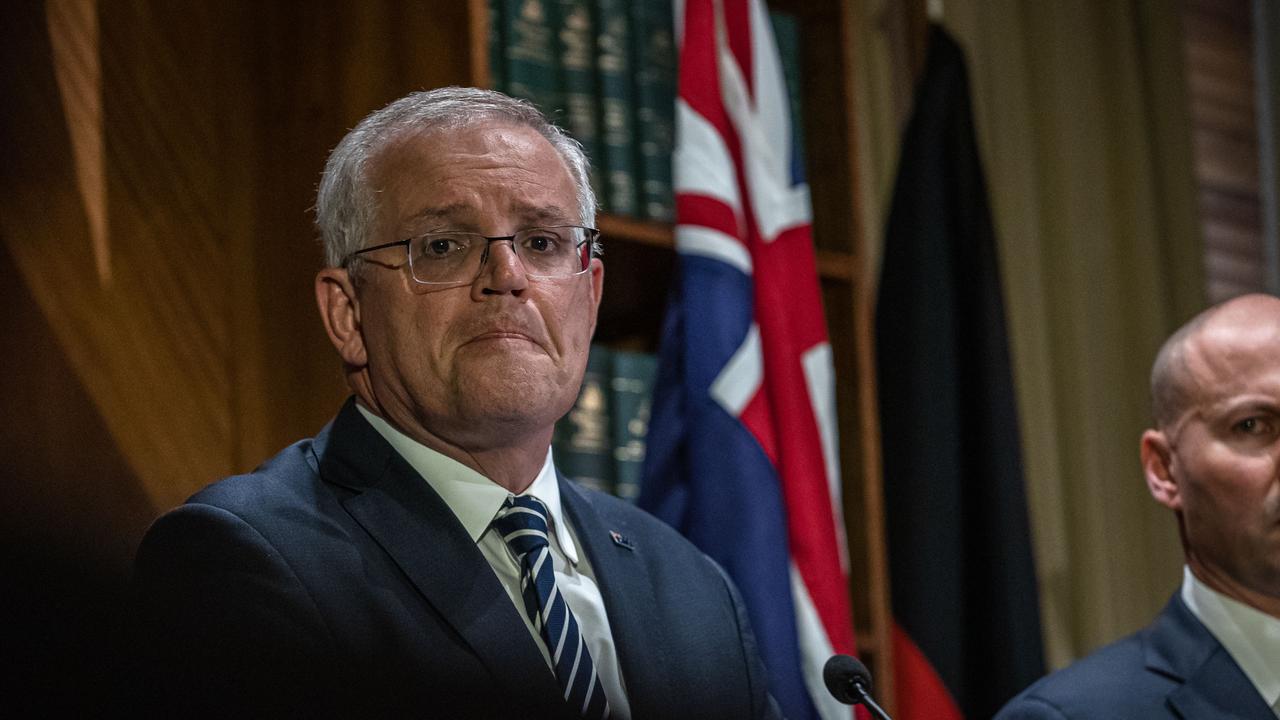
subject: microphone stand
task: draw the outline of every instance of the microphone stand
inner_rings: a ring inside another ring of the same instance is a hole
[[[891,720],[890,716],[877,704],[861,682],[855,680],[851,682],[860,703],[864,705],[877,720]]]

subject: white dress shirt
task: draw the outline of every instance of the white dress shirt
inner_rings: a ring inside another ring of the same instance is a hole
[[[1201,582],[1188,567],[1184,566],[1184,579],[1181,594],[1184,603],[1221,643],[1276,715],[1280,719],[1280,618],[1274,617],[1219,593]]]
[[[413,440],[361,405],[356,405],[362,415],[425,480],[450,508],[491,566],[545,659],[549,670],[554,671],[550,653],[525,611],[521,591],[521,570],[515,557],[501,537],[490,525],[510,493],[478,472]],[[559,488],[551,452],[549,448],[544,464],[533,484],[522,494],[537,497],[549,511],[550,541],[556,584],[575,616],[610,705],[610,718],[629,720],[630,714],[615,647],[604,603],[587,558],[577,551],[573,528],[562,510]]]

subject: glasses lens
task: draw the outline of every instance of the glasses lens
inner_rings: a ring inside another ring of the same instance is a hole
[[[515,240],[516,251],[528,273],[533,276],[554,278],[571,276],[582,272],[588,267],[590,259],[590,245],[587,228],[574,226],[530,228],[517,233]]]
[[[439,283],[470,282],[478,273],[486,241],[482,236],[465,233],[431,233],[416,239],[410,246],[410,263],[412,274],[417,281],[424,283]]]

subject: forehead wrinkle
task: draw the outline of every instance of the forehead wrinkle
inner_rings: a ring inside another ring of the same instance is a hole
[[[521,203],[514,203],[512,209],[513,214],[525,221],[537,224],[552,224],[573,222],[573,216],[564,208],[558,205],[540,206],[534,206]]]
[[[539,135],[529,136],[524,127],[480,124],[460,128],[456,139],[446,132],[403,132],[386,145],[377,157],[377,175],[383,178],[387,191],[413,181],[420,163],[426,162],[434,172],[443,172],[445,179],[435,193],[401,192],[428,204],[395,220],[401,232],[453,229],[474,232],[511,232],[526,227],[580,223],[581,211],[571,172],[556,148]],[[515,227],[493,228],[488,225],[503,218],[490,216],[494,213],[504,214]],[[461,162],[465,170],[442,163],[436,149]],[[534,168],[534,164],[553,159],[555,170]]]
[[[558,205],[537,206],[516,202],[512,204],[511,213],[527,226],[570,224],[576,221],[571,214]],[[454,202],[439,206],[429,206],[415,213],[406,219],[406,223],[415,224],[436,221],[442,221],[467,224],[472,223],[459,219],[473,217],[476,211],[472,206],[464,202]]]
[[[410,222],[418,222],[426,220],[435,220],[448,219],[464,213],[470,208],[467,204],[460,202],[455,202],[440,206],[429,206],[422,209],[405,219]]]

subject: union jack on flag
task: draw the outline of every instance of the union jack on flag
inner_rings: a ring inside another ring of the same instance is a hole
[[[841,506],[831,349],[827,339],[812,243],[809,194],[792,131],[789,98],[769,17],[760,0],[676,0],[675,25],[680,42],[676,153],[674,157],[678,266],[665,321],[640,504],[676,527],[727,570],[743,594],[769,675],[771,692],[788,718],[850,718],[851,712],[826,692],[820,671],[831,654],[854,652]]]

